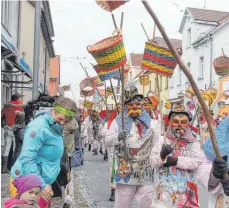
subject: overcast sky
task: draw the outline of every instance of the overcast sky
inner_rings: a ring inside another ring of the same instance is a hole
[[[90,75],[95,76],[96,74],[90,65],[91,62],[95,64],[95,61],[87,51],[87,46],[107,37],[113,35],[114,27],[110,13],[104,10],[97,5],[95,0],[55,1],[56,0],[51,0],[50,4],[55,33],[54,44],[56,54],[61,56],[61,85],[71,84],[75,98],[79,100],[79,83],[85,78],[85,74],[80,66],[79,62],[82,62],[87,68]],[[154,23],[142,4],[140,0],[131,0],[129,2],[114,11],[118,26],[120,22],[121,13],[124,12],[124,19],[123,30],[124,42],[127,53],[143,53],[146,37],[141,27],[141,22],[143,23],[150,37],[152,36]],[[190,7],[203,8],[205,3],[207,9],[212,9],[216,10],[229,11],[229,0],[148,0],[148,1],[158,16],[166,31],[170,38],[182,38],[178,31],[183,14],[182,10],[186,7]],[[73,98],[72,93],[68,91],[67,96]],[[161,36],[157,30],[156,36]],[[175,5],[176,3],[179,7]]]

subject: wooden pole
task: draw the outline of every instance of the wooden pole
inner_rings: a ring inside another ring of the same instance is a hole
[[[121,100],[122,102],[122,109],[121,113],[122,117],[122,130],[125,130],[125,126],[124,111],[124,106],[125,108],[124,101],[124,92],[125,94],[124,87],[124,67],[123,65],[122,69],[119,69],[120,75],[122,86]],[[124,148],[124,154],[126,158],[128,157],[126,143],[126,139],[123,140]],[[118,29],[117,26],[115,19],[114,14],[112,14],[112,18],[114,25],[115,29]],[[121,22],[120,28],[124,27],[123,26],[123,19],[124,13],[122,13]]]
[[[96,90],[98,94],[102,100],[104,104],[106,107],[107,110],[107,104],[101,95],[98,90],[98,88],[96,88]]]
[[[214,132],[213,126],[212,126],[210,114],[207,106],[202,98],[198,88],[191,74],[178,54],[173,46],[164,29],[156,15],[146,0],[143,0],[142,2],[148,12],[154,21],[156,25],[168,46],[169,50],[170,50],[177,62],[189,81],[191,85],[193,90],[196,95],[205,115],[209,130],[210,136],[212,142],[213,148],[215,152],[217,157],[221,157],[221,155],[218,148],[216,138],[216,136]]]
[[[143,23],[141,23],[141,25],[146,36],[148,40],[149,42],[150,40],[150,39],[144,27]]]
[[[106,82],[104,81],[105,90],[105,94],[106,106],[106,110],[108,110],[107,101],[107,93]]]
[[[117,110],[118,114],[119,112],[118,106],[116,98],[114,91],[113,84],[112,85],[112,80],[110,78],[110,83],[112,90],[113,95],[115,102],[115,103]]]

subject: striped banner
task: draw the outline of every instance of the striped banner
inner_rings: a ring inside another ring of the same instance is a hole
[[[142,68],[148,71],[164,76],[171,77],[177,64],[175,59],[170,51],[164,48],[154,45],[146,41],[144,54],[142,62]]]

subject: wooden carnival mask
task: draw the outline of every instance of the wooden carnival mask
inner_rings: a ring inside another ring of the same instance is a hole
[[[142,113],[142,100],[137,98],[135,99],[134,99],[130,101],[126,104],[127,108],[128,116],[130,116],[134,118],[140,116]]]
[[[172,115],[172,116],[170,120],[170,125],[172,132],[176,137],[177,138],[178,138],[182,137],[185,133],[187,129],[189,126],[190,121],[187,115],[185,114],[180,113]]]

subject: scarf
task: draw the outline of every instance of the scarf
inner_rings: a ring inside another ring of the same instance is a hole
[[[182,136],[182,140],[183,139],[187,142],[194,142],[198,140],[193,136],[192,131],[190,127],[188,127],[185,132],[186,133]],[[169,125],[166,136],[168,137],[166,138],[173,139],[177,137],[173,134],[171,127]]]
[[[142,110],[142,114],[136,118],[131,118],[133,117],[128,116],[126,108],[124,111],[125,129],[127,132],[129,134],[131,130],[133,122],[135,122],[138,128],[139,135],[141,136],[145,136],[147,132],[147,131],[150,127],[151,119],[148,113],[143,109]],[[116,119],[116,121],[118,125],[119,129],[119,133],[122,129],[122,116],[123,115],[119,114]]]

